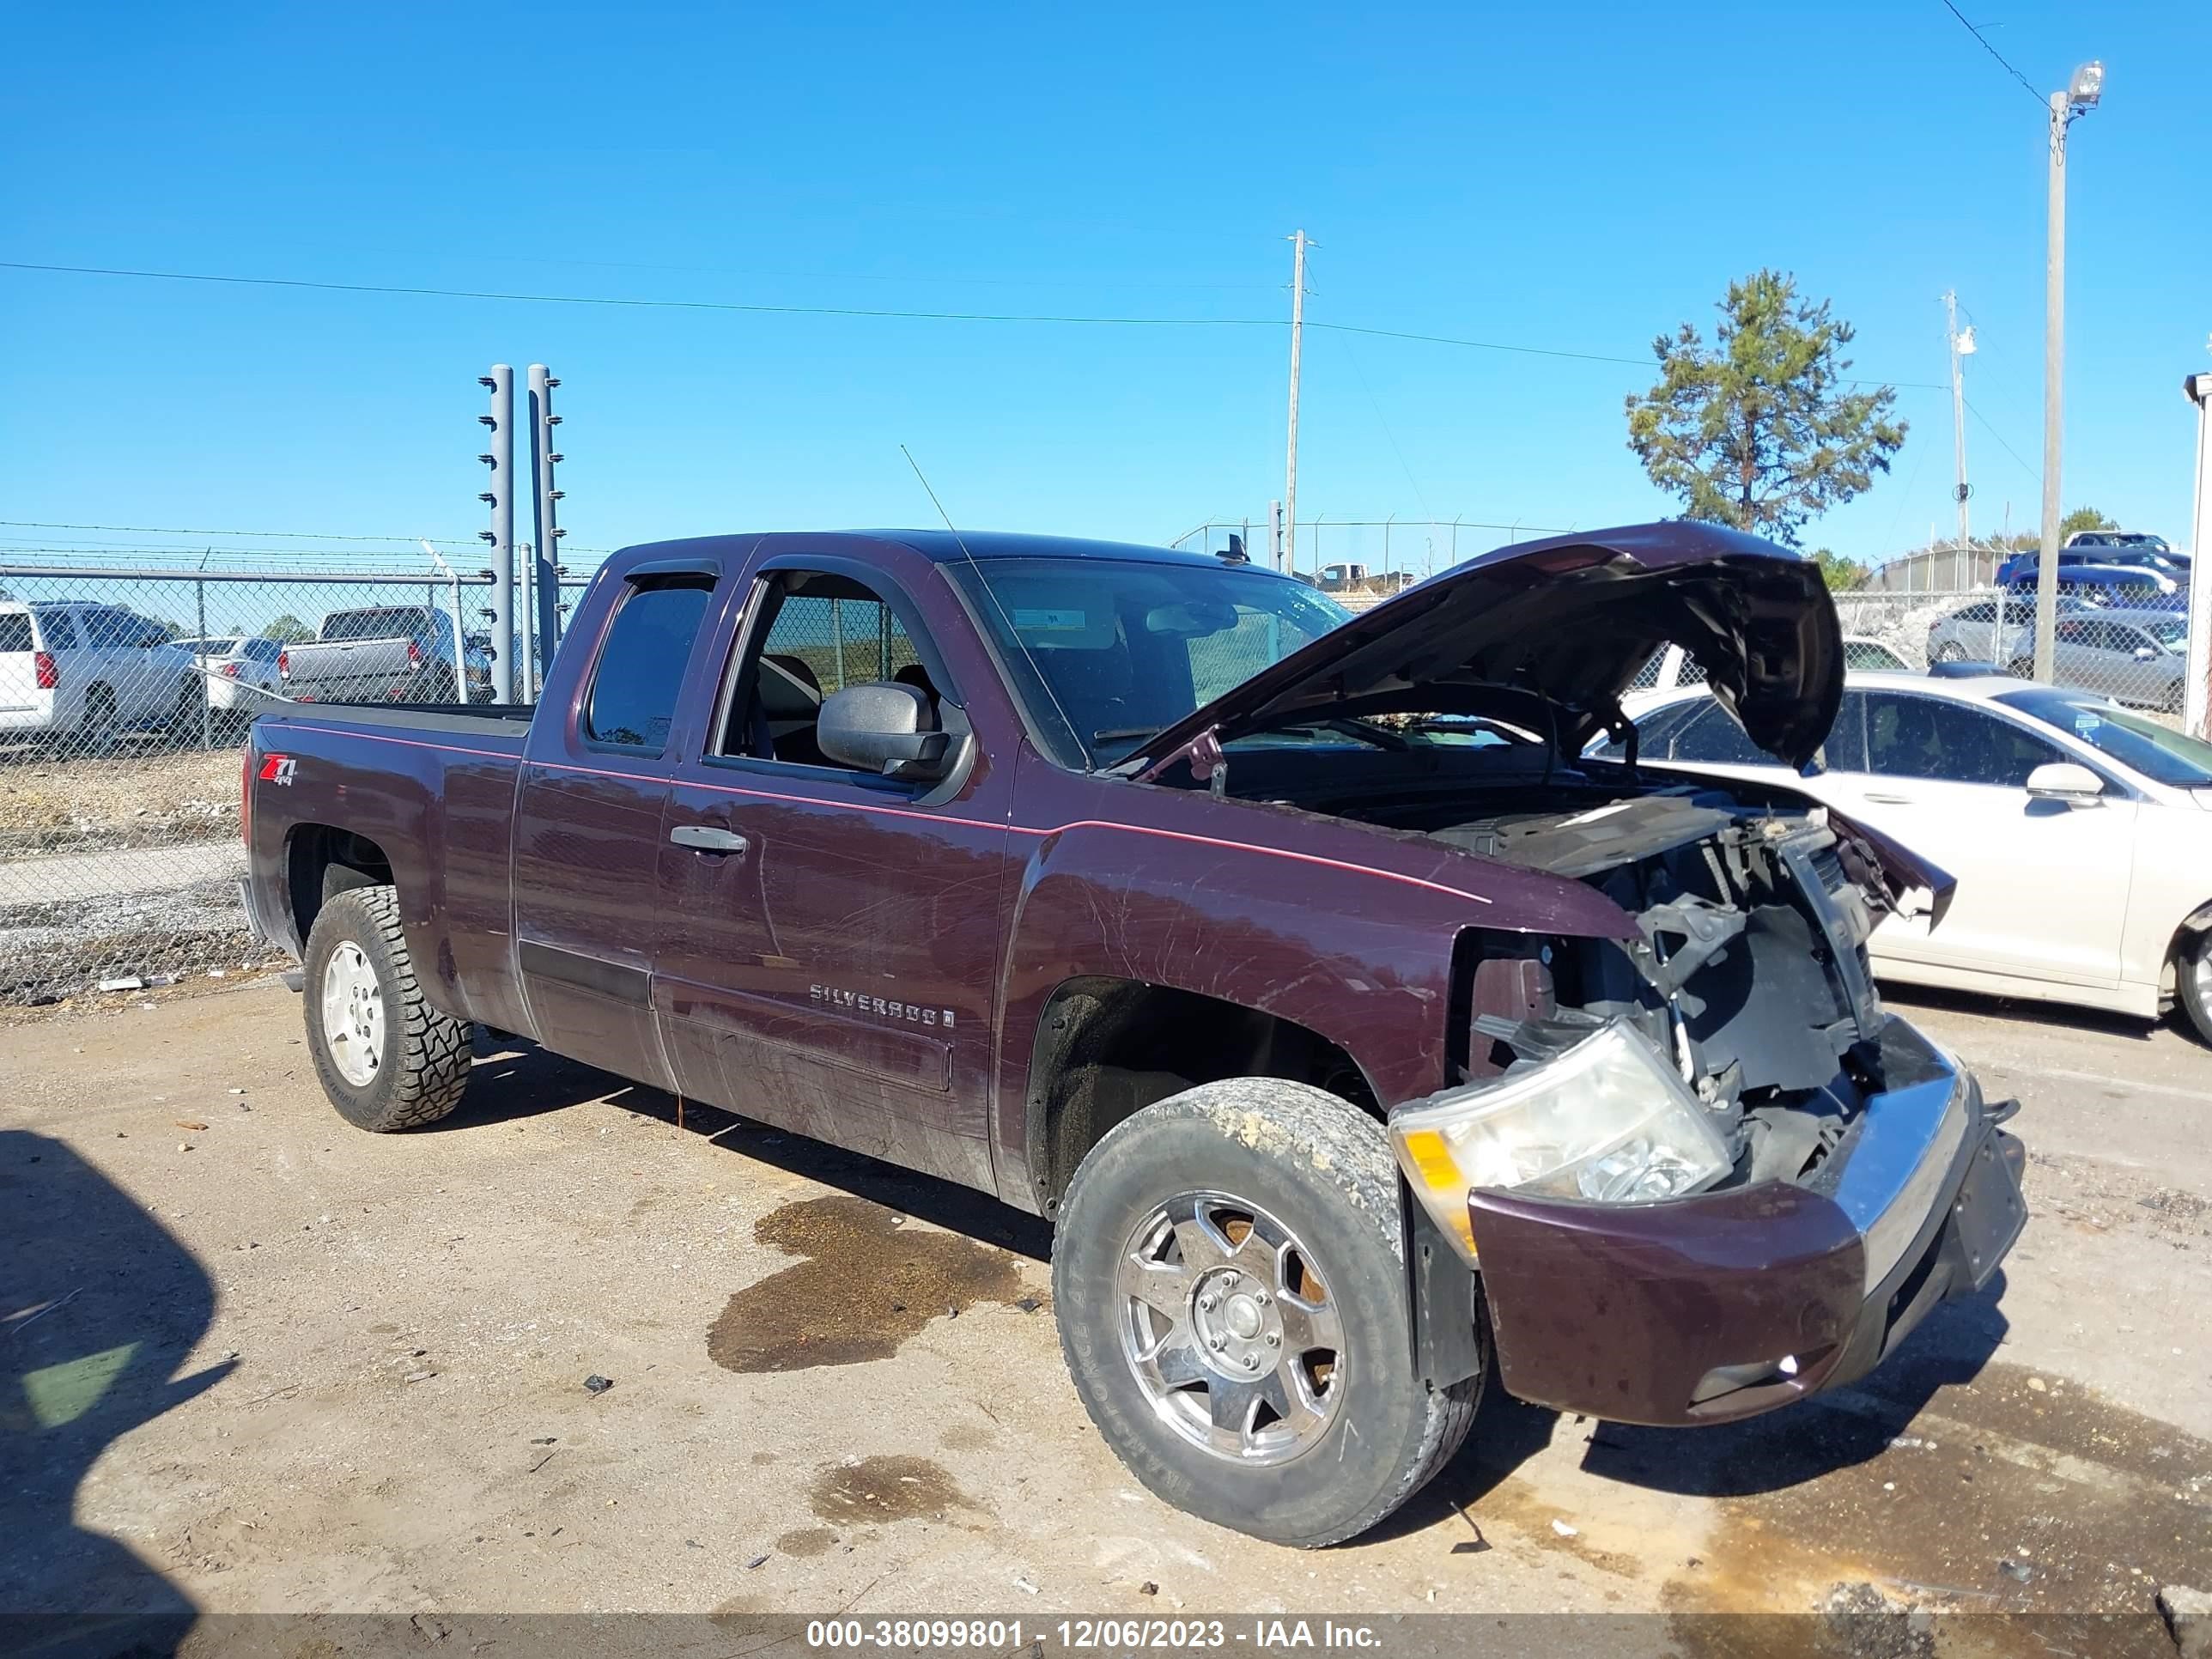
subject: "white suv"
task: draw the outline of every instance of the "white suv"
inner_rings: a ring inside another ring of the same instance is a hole
[[[122,730],[153,726],[197,729],[203,695],[191,654],[175,647],[161,627],[120,606],[76,602],[0,602],[0,738],[68,736],[82,749],[105,749]]]

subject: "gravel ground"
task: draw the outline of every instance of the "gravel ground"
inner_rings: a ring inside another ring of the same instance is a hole
[[[1662,1646],[1737,1653],[1934,1651],[1901,1609],[2118,1618],[2059,1644],[2078,1653],[2167,1653],[2150,1600],[2158,1583],[2212,1582],[2212,1056],[2172,1031],[1925,999],[1896,1005],[1981,1070],[1993,1093],[2019,1092],[2034,1218],[1995,1297],[1950,1304],[1856,1388],[1736,1427],[1662,1433],[1486,1401],[1468,1451],[1399,1517],[1352,1547],[1302,1555],[1213,1528],[1164,1507],[1128,1479],[1085,1420],[1058,1358],[1042,1226],[986,1199],[693,1107],[531,1051],[482,1046],[470,1101],[435,1130],[380,1139],[348,1129],[321,1099],[299,1038],[299,999],[269,983],[0,1029],[0,1319],[14,1403],[0,1413],[0,1481],[17,1523],[0,1532],[0,1609],[76,1605],[236,1612],[436,1613],[660,1610],[728,1620],[780,1614],[1312,1613],[1623,1613]],[[1808,1624],[1711,1623],[1718,1615],[1872,1610],[1882,1635],[1828,1648]]]

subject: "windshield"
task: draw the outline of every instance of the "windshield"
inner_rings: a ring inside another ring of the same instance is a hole
[[[1150,737],[1333,629],[1352,613],[1301,582],[1249,567],[1079,557],[951,562],[941,568],[969,597],[979,621],[990,634],[1037,733],[1060,763],[1079,769],[1113,765]]]
[[[2185,735],[2148,717],[2086,694],[2045,688],[2008,693],[1997,700],[2094,746],[2102,753],[2160,783],[2183,788],[2212,785],[2212,744]]]

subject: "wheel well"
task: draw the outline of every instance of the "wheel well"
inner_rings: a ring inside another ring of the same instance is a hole
[[[294,830],[289,848],[289,890],[297,938],[302,950],[321,907],[337,894],[355,888],[389,884],[392,881],[392,864],[381,848],[372,840],[349,830],[322,824],[301,824]]]
[[[1203,994],[1112,978],[1087,977],[1070,981],[1057,988],[1041,1018],[1028,1094],[1029,1159],[1039,1200],[1048,1216],[1054,1211],[1083,1157],[1109,1129],[1150,1104],[1197,1085],[1231,1077],[1267,1076],[1312,1084],[1380,1118],[1382,1110],[1366,1077],[1343,1048],[1297,1023]]]

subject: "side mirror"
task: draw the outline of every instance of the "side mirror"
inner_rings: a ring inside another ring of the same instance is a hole
[[[945,775],[952,751],[951,735],[939,729],[928,698],[919,688],[901,683],[882,682],[850,686],[830,695],[820,704],[815,733],[817,744],[826,757],[856,769],[896,779],[933,781]]]
[[[2059,800],[2078,807],[2101,804],[2104,786],[2095,773],[2077,763],[2049,763],[2033,769],[2027,781],[2026,788],[2032,799]]]

